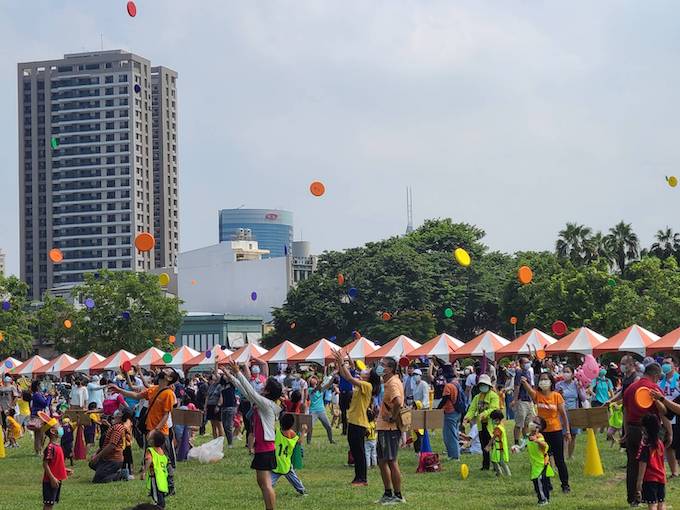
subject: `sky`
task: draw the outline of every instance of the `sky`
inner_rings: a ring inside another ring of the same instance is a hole
[[[282,208],[295,212],[295,238],[311,241],[314,252],[347,248],[405,232],[406,223],[405,187],[413,187],[415,225],[428,218],[448,217],[482,227],[489,247],[505,251],[553,249],[558,231],[570,220],[604,231],[622,219],[631,223],[645,245],[659,228],[678,228],[680,188],[669,188],[664,176],[680,174],[680,65],[680,4],[672,1],[591,1],[311,0],[137,0],[137,18],[128,17],[124,0],[34,0],[27,2],[0,1],[0,247],[7,253],[8,273],[19,272],[16,63],[62,57],[66,53],[101,49],[127,49],[178,72],[181,251],[218,242],[218,209],[235,207]],[[316,179],[326,184],[326,194],[319,198],[310,195],[309,184]]]

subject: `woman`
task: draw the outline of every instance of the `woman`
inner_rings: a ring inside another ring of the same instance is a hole
[[[472,400],[463,421],[463,425],[468,425],[472,420],[476,418],[481,446],[483,454],[483,459],[482,470],[490,470],[490,454],[486,447],[490,441],[493,428],[493,424],[489,417],[492,411],[500,408],[500,403],[498,394],[492,390],[492,382],[489,374],[481,374],[479,378],[476,388],[477,393]]]
[[[564,458],[564,441],[571,442],[571,436],[568,418],[566,411],[564,400],[561,394],[555,391],[555,383],[552,374],[543,372],[539,376],[537,385],[538,391],[531,387],[525,377],[521,378],[522,385],[537,406],[538,415],[545,420],[546,426],[543,435],[549,446],[549,455],[553,457],[560,479],[563,493],[570,493],[568,470]]]
[[[592,407],[600,407],[605,405],[613,395],[613,385],[611,380],[606,377],[607,371],[603,368],[601,368],[597,378],[592,381],[590,390],[591,390],[592,399],[591,403]]]
[[[380,378],[374,369],[361,371],[361,379],[354,378],[343,361],[341,351],[334,351],[333,355],[341,377],[352,384],[353,390],[350,404],[347,413],[347,439],[354,461],[355,476],[350,485],[355,486],[367,486],[367,470],[364,441],[369,424],[366,412],[371,404],[372,398],[379,394],[381,385]],[[351,363],[349,355],[347,359]]]
[[[310,403],[308,412],[312,417],[312,422],[307,433],[307,444],[311,444],[314,424],[317,419],[321,422],[326,431],[328,438],[330,444],[334,444],[331,425],[326,414],[324,403],[324,394],[327,387],[332,384],[332,379],[328,382],[328,386],[323,386],[315,375],[309,378],[309,397]]]
[[[214,439],[224,435],[221,419],[221,414],[220,410],[222,401],[222,392],[221,375],[216,368],[215,372],[210,377],[210,384],[208,388],[204,411],[206,415],[206,419],[210,421],[211,426]]]
[[[412,382],[413,398],[416,408],[421,409],[430,409],[430,404],[429,397],[430,387],[428,383],[422,379],[422,371],[419,369],[414,369],[412,376]],[[414,449],[415,453],[419,453],[423,435],[416,429],[414,430],[416,437],[414,444]]]
[[[39,420],[38,412],[47,412],[51,399],[44,394],[40,389],[40,385],[39,381],[35,380],[31,384],[31,403],[30,408],[31,416],[30,421]],[[34,450],[37,456],[42,454],[42,444],[44,435],[40,427],[36,430],[34,430]]]
[[[565,402],[565,406],[567,410],[580,408],[586,400],[586,395],[579,381],[574,378],[574,369],[570,366],[563,367],[563,380],[556,383],[555,388],[562,396]],[[567,448],[567,460],[572,459],[576,442],[576,435],[580,434],[580,429],[571,427],[570,432],[571,436],[569,440],[565,440]]]

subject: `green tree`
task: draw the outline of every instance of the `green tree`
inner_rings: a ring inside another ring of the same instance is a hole
[[[628,263],[638,258],[639,254],[639,240],[637,235],[633,232],[631,224],[621,221],[609,230],[607,237],[607,244],[614,260],[621,274],[624,275]]]
[[[680,234],[674,232],[668,225],[665,229],[657,231],[654,242],[651,246],[649,253],[654,256],[661,259],[665,259],[675,255],[680,245]]]
[[[559,232],[555,250],[558,257],[563,260],[566,259],[570,260],[573,264],[578,265],[582,264],[586,258],[587,245],[592,233],[592,229],[584,225],[579,225],[575,223],[567,223],[565,228]]]
[[[587,263],[591,263],[599,260],[603,260],[610,266],[613,262],[612,255],[608,245],[606,237],[599,231],[586,240],[584,247],[584,261]]]
[[[6,357],[12,355],[18,355],[22,352],[32,352],[32,340],[31,327],[34,320],[29,308],[28,293],[28,286],[23,282],[14,276],[6,277],[0,273],[0,301],[9,303],[9,309],[0,308],[0,332],[2,336],[0,343],[0,357]]]

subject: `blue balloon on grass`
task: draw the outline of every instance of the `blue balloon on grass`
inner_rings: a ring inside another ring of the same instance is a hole
[[[131,315],[129,311],[125,311],[121,313],[121,317],[125,320],[130,320]]]
[[[358,291],[357,289],[352,287],[348,291],[348,295],[351,299],[355,299],[358,295]]]
[[[7,311],[9,311],[11,308],[11,302],[6,300],[2,302],[2,310]]]
[[[84,304],[86,308],[91,310],[92,309],[95,307],[95,303],[93,299],[91,298],[87,298],[86,300],[85,298]]]

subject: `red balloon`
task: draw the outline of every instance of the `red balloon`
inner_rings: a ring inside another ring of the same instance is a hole
[[[128,1],[127,4],[127,11],[130,17],[135,17],[137,13],[137,9],[135,3],[132,1]]]
[[[567,326],[565,322],[561,320],[558,320],[553,323],[551,328],[553,333],[557,336],[561,336],[565,334],[567,330]]]
[[[124,372],[128,372],[131,370],[132,366],[129,360],[127,360],[123,362],[121,367]]]
[[[406,357],[402,357],[399,361],[399,365],[403,368],[404,368],[408,367],[409,363],[409,359]]]

